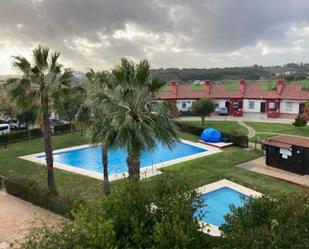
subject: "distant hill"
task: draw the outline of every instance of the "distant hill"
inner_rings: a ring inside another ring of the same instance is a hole
[[[234,67],[201,69],[193,68],[187,68],[181,69],[177,68],[157,69],[152,69],[151,73],[153,77],[157,77],[167,81],[173,80],[177,80],[186,83],[190,83],[196,80],[203,80],[208,79],[214,81],[226,81],[243,79],[248,80],[265,80],[282,78],[288,81],[303,80],[309,77],[309,64],[299,63],[301,64],[294,63],[290,63],[282,66],[267,66],[267,67],[256,65],[248,67]]]

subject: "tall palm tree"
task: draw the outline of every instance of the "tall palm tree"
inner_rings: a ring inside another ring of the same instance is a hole
[[[47,181],[49,189],[56,194],[56,187],[53,168],[53,157],[51,133],[50,120],[50,113],[52,105],[57,101],[60,101],[61,92],[66,91],[69,87],[72,75],[70,71],[66,69],[62,74],[62,66],[57,62],[61,53],[50,53],[49,49],[41,46],[37,46],[39,47],[33,50],[33,63],[29,62],[25,57],[14,56],[12,66],[22,74],[21,78],[12,79],[8,81],[9,86],[10,84],[9,95],[11,98],[19,108],[19,110],[24,109],[26,110],[33,105],[38,105],[39,112],[38,110],[37,118],[41,125],[43,134],[47,168]]]
[[[102,103],[116,132],[115,145],[126,148],[128,156],[127,161],[129,177],[133,179],[139,179],[140,175],[140,159],[142,151],[154,149],[158,142],[171,146],[177,137],[176,126],[174,120],[169,111],[171,106],[165,102],[155,102],[153,98],[156,91],[163,85],[157,80],[150,79],[150,67],[147,60],[142,60],[139,64],[135,64],[131,61],[126,59],[122,59],[120,64],[112,70],[113,91],[106,93],[105,99]]]
[[[108,148],[114,146],[115,142],[116,132],[113,127],[111,118],[106,111],[104,103],[106,94],[113,88],[110,82],[110,74],[107,72],[95,72],[91,69],[86,75],[89,83],[87,89],[88,95],[86,103],[86,107],[89,108],[94,117],[91,125],[89,131],[89,136],[91,144],[96,145],[101,145],[101,149],[103,170],[103,193],[107,194],[111,193],[110,192],[108,173]]]

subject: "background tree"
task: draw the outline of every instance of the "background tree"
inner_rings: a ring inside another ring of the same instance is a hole
[[[193,102],[192,107],[192,112],[200,116],[202,121],[202,123],[203,125],[205,121],[205,117],[209,116],[215,109],[215,105],[213,100],[208,98],[203,98],[197,101]]]
[[[50,112],[52,105],[58,101],[62,92],[69,88],[69,84],[72,76],[71,72],[68,70],[61,72],[62,66],[57,62],[61,53],[50,53],[49,49],[40,46],[33,50],[33,65],[26,58],[18,56],[13,57],[13,67],[21,73],[23,77],[16,79],[9,80],[10,88],[9,93],[10,97],[19,110],[29,110],[30,106],[37,105],[38,107],[38,119],[41,124],[43,134],[45,155],[46,155],[47,173],[47,180],[49,189],[56,194],[56,188],[53,167],[53,158],[51,132],[50,121]]]
[[[77,117],[84,101],[85,101],[86,97],[86,90],[82,87],[72,87],[67,91],[63,92],[62,96],[58,96],[61,98],[54,104],[53,108],[58,115],[61,119],[64,119],[69,122],[71,128],[71,132],[73,132],[73,127],[72,123]]]

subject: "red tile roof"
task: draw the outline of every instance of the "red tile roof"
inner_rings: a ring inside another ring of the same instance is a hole
[[[191,90],[189,86],[184,84],[177,84],[176,89],[176,93],[172,91],[163,91],[158,93],[157,99],[197,99],[207,97],[218,99],[223,98],[234,98],[257,99],[280,99],[303,100],[309,100],[309,90],[302,90],[301,85],[296,83],[284,84],[284,86],[281,95],[278,94],[277,90],[265,90],[261,89],[261,85],[257,83],[246,83],[245,88],[243,94],[240,90],[227,90],[224,88],[224,84],[220,83],[216,84],[210,82],[210,92],[208,93],[206,89],[200,90]]]

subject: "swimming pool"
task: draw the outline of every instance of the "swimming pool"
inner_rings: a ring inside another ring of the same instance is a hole
[[[257,198],[262,196],[262,194],[256,191],[226,179],[223,179],[200,187],[196,190],[199,194],[197,201],[192,205],[201,204],[198,208],[194,214],[194,218],[198,220],[201,225],[202,231],[210,235],[215,236],[220,236],[221,232],[219,228],[225,221],[224,216],[230,213],[230,206],[233,205],[236,207],[242,207],[249,198]]]
[[[154,150],[142,152],[141,157],[141,173],[142,177],[148,177],[160,173],[158,169],[177,163],[201,157],[220,152],[222,150],[199,143],[196,143],[181,139],[179,142],[175,142],[171,149],[159,142]],[[101,147],[92,147],[88,145],[67,148],[54,151],[54,167],[80,174],[82,174],[93,177],[98,179],[102,179],[102,170]],[[127,176],[127,153],[125,149],[112,149],[108,151],[108,171],[110,180],[116,180]],[[20,157],[20,158],[43,164],[45,164],[45,153],[39,153]]]
[[[202,219],[203,222],[214,225],[218,227],[225,223],[224,216],[230,213],[230,206],[233,205],[236,207],[242,207],[245,203],[250,197],[246,195],[227,187],[224,187],[217,190],[204,194],[199,197],[201,201],[207,205],[200,207],[196,212],[196,216],[200,212],[206,214]]]

